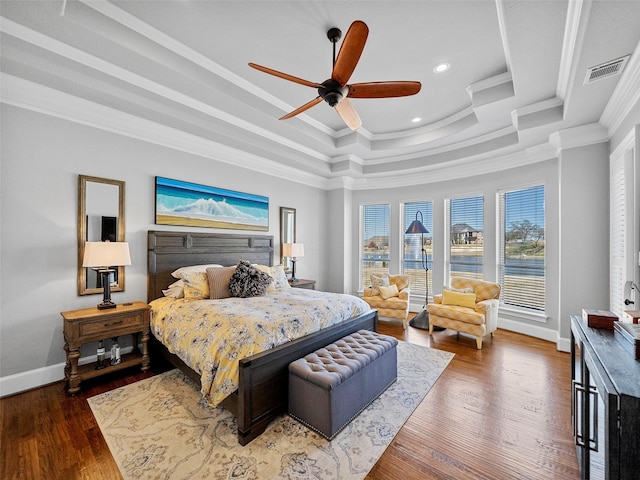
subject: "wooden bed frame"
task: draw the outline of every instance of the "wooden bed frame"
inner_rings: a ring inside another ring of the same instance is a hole
[[[377,311],[375,310],[261,353],[239,360],[239,386],[236,392],[223,401],[222,405],[237,417],[238,440],[241,445],[245,445],[261,434],[272,420],[287,410],[288,374],[289,363],[331,343],[338,339],[362,329],[377,331],[378,325]],[[236,265],[240,259],[271,266],[273,261],[273,236],[248,234],[244,235],[163,231],[148,231],[148,302],[163,296],[162,290],[175,281],[170,273],[181,266],[204,264]],[[160,354],[200,385],[200,376],[177,357],[173,355],[155,338],[152,342],[152,354]]]

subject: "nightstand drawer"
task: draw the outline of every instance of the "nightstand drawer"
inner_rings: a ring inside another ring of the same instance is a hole
[[[94,338],[96,335],[101,338],[112,336],[117,336],[119,329],[125,328],[128,332],[133,328],[142,330],[145,323],[144,314],[141,312],[133,314],[125,314],[108,317],[80,323],[79,328],[79,340],[86,338]]]

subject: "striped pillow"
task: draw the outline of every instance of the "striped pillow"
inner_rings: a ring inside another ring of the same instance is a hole
[[[229,287],[230,280],[236,269],[236,266],[232,266],[228,267],[210,267],[206,269],[209,285],[209,299],[221,299],[232,297]]]

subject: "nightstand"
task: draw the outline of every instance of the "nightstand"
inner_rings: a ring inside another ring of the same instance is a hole
[[[150,366],[150,359],[148,353],[148,344],[150,329],[150,306],[143,302],[133,302],[129,304],[118,304],[116,308],[100,310],[95,307],[83,309],[61,312],[64,323],[63,331],[65,342],[64,347],[66,354],[65,376],[68,386],[68,393],[73,394],[79,392],[81,381],[136,365],[141,365],[142,371],[147,371]],[[122,362],[116,365],[111,365],[105,359],[105,368],[96,369],[96,364],[92,363],[78,366],[78,361],[80,357],[80,346],[85,343],[99,341],[128,334],[132,334],[134,338],[134,348],[132,352],[122,356]],[[142,353],[138,347],[138,341],[141,332]]]
[[[311,289],[315,290],[315,286],[316,282],[315,280],[303,279],[297,279],[295,282],[291,280],[288,280],[290,286],[296,288]]]

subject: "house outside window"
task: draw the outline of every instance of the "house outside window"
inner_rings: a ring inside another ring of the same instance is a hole
[[[426,275],[423,263],[422,250],[420,243],[422,238],[424,238],[424,248],[426,252],[426,264],[429,270],[431,270],[432,254],[432,237],[433,233],[432,217],[432,202],[428,201],[405,203],[403,206],[403,224],[401,233],[403,237],[403,255],[402,274],[410,276],[410,286],[412,294],[424,297],[426,293],[425,287],[428,275],[429,289],[431,293],[432,283],[432,277],[430,273]],[[423,237],[418,234],[405,234],[412,221],[416,220],[416,216],[430,233],[425,233]]]
[[[499,250],[498,277],[502,290],[501,296],[503,304],[514,307],[541,311],[545,311],[545,222],[544,185],[539,185],[528,188],[499,192]]]
[[[390,204],[371,204],[361,206],[361,233],[360,237],[361,241],[360,263],[361,279],[360,284],[362,289],[368,288],[371,284],[370,278],[371,274],[389,273],[389,242],[390,226],[389,222],[390,214]]]
[[[446,266],[449,278],[460,277],[483,280],[484,228],[484,198],[480,196],[465,197],[448,199],[446,203],[448,226],[448,253]]]

